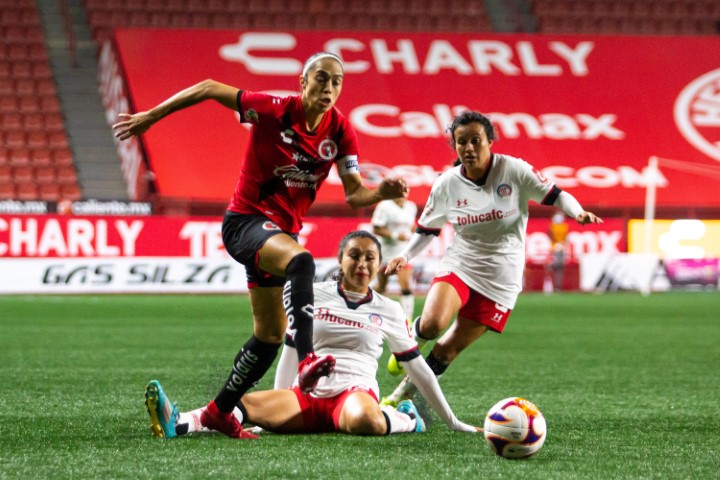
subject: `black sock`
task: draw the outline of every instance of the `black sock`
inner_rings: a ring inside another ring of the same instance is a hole
[[[313,352],[313,309],[314,299],[313,284],[315,273],[315,266],[313,258],[309,253],[304,252],[295,256],[288,265],[285,273],[288,280],[283,293],[283,300],[290,328],[295,332],[294,339],[299,361],[303,360],[307,354]]]
[[[276,358],[280,345],[262,342],[253,335],[242,348],[235,359],[232,372],[229,376],[223,388],[214,400],[218,409],[224,412],[231,412],[242,396],[262,378]]]
[[[449,364],[444,364],[439,361],[431,352],[426,359],[426,362],[435,375],[436,377],[440,377],[446,370],[449,366]]]

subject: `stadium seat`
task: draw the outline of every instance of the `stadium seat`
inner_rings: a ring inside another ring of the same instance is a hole
[[[45,166],[43,167],[36,167],[34,173],[34,177],[37,183],[40,184],[57,183],[56,170],[51,166]]]
[[[40,184],[38,187],[38,199],[46,201],[57,201],[61,199],[61,187],[56,183],[47,183],[45,184]]]
[[[53,165],[53,161],[52,150],[48,148],[39,148],[33,149],[30,153],[30,162],[33,166],[38,167],[49,166]]]
[[[13,167],[12,174],[12,181],[17,185],[24,183],[29,183],[34,182],[34,171],[32,167],[28,165],[23,166],[19,166]]]
[[[4,146],[14,149],[19,148],[24,148],[26,145],[25,133],[22,131],[9,131],[4,133]]]
[[[36,200],[38,197],[38,190],[37,186],[33,183],[22,183],[20,184],[16,184],[16,198],[19,200]]]
[[[23,124],[23,116],[18,113],[8,112],[10,113],[0,113],[0,127],[3,132],[14,131],[19,131],[25,128]]]
[[[59,149],[53,149],[52,152],[53,161],[54,165],[59,166],[72,166],[74,163],[72,154],[69,149],[65,148],[61,148]]]
[[[13,179],[12,174],[12,169],[13,168],[8,165],[6,165],[0,164],[0,184],[2,184],[11,183]]]
[[[19,107],[18,98],[14,95],[9,96],[4,96],[0,97],[0,113],[18,113]]]
[[[41,132],[45,130],[44,120],[42,114],[38,113],[33,113],[29,114],[23,115],[22,120],[22,128],[27,132]]]
[[[80,187],[76,184],[69,184],[65,185],[60,185],[61,192],[60,193],[60,198],[66,200],[78,200],[82,199],[82,195]]]
[[[15,82],[11,78],[7,77],[8,78],[0,78],[0,96],[9,96],[15,94]]]
[[[42,115],[43,127],[47,133],[65,131],[64,122],[61,114],[57,113],[49,113]]]
[[[59,149],[68,148],[69,144],[68,140],[64,131],[59,131],[57,132],[53,132],[48,135],[48,140],[47,145],[54,149]]]
[[[17,148],[12,148],[10,151],[10,155],[8,161],[9,164],[15,166],[22,166],[31,164],[31,152],[28,148],[22,147]]]
[[[4,200],[15,199],[16,197],[15,187],[14,184],[8,182],[0,181],[0,199]]]
[[[75,170],[74,166],[57,166],[56,169],[57,180],[59,183],[64,185],[77,183],[77,174]]]
[[[34,81],[36,94],[40,96],[57,96],[57,91],[56,86],[54,80],[50,79],[37,79]]]
[[[30,149],[41,148],[46,148],[49,144],[49,140],[48,136],[45,132],[41,131],[32,131],[26,133],[26,144]]]

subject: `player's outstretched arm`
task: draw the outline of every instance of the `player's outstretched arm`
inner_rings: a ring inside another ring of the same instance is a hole
[[[600,224],[604,223],[602,219],[591,212],[584,211],[576,216],[576,220],[580,225],[584,225],[592,223]]]
[[[402,179],[384,179],[376,189],[369,189],[363,185],[361,177],[357,172],[352,174],[342,175],[341,178],[347,203],[353,208],[359,208],[371,206],[383,200],[407,197],[409,190],[406,182]]]
[[[476,433],[483,430],[465,423],[459,420],[452,411],[440,388],[439,382],[421,355],[411,360],[402,363],[413,382],[432,408],[448,426],[452,430],[471,433]]]
[[[240,89],[208,79],[177,93],[150,110],[134,114],[124,113],[119,114],[121,121],[112,126],[116,137],[121,140],[125,140],[133,136],[139,136],[146,132],[152,125],[173,112],[186,108],[206,100],[211,99],[233,110],[237,110],[237,94]]]

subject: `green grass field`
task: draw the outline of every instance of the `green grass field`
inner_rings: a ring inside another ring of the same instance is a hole
[[[482,436],[450,432],[443,423],[433,422],[426,433],[369,438],[335,434],[283,436],[264,433],[260,441],[236,441],[220,436],[200,436],[164,441],[151,437],[142,397],[147,381],[158,378],[181,409],[200,407],[216,395],[237,350],[251,329],[247,297],[226,296],[0,296],[0,478],[346,478],[396,479],[451,478],[565,479],[719,478],[720,462],[720,293],[692,293],[588,295],[570,294],[547,296],[523,293],[504,335],[488,334],[463,354],[440,381],[451,405],[461,419],[481,426],[487,409],[501,398],[517,395],[533,400],[545,414],[549,434],[543,450],[529,460],[507,461],[492,454]],[[380,385],[387,394],[395,385],[396,379],[380,371]],[[258,388],[271,387],[272,370]]]

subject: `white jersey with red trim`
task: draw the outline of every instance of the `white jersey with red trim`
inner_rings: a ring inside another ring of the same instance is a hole
[[[413,202],[406,199],[402,206],[398,205],[394,200],[384,200],[377,205],[373,213],[371,222],[374,227],[383,227],[388,229],[392,235],[397,235],[404,234],[408,240],[403,240],[377,236],[382,246],[382,257],[387,261],[399,255],[404,248],[412,233],[417,213],[417,205]]]
[[[418,229],[439,230],[447,221],[454,227],[455,235],[441,262],[438,273],[451,271],[463,280],[469,287],[494,301],[512,309],[522,288],[522,277],[525,264],[525,239],[530,199],[539,203],[554,190],[554,184],[524,160],[506,155],[494,154],[487,176],[474,182],[464,175],[462,166],[458,166],[443,173],[435,182],[423,212],[418,222]]]
[[[313,340],[316,354],[320,356],[330,354],[336,358],[336,366],[333,374],[328,377],[322,377],[312,395],[319,397],[332,397],[350,388],[359,386],[371,389],[380,399],[379,388],[376,378],[379,358],[383,355],[383,342],[387,342],[392,353],[408,352],[417,346],[402,308],[399,303],[371,290],[368,297],[363,301],[356,303],[346,299],[337,282],[324,282],[314,284],[315,302]]]

